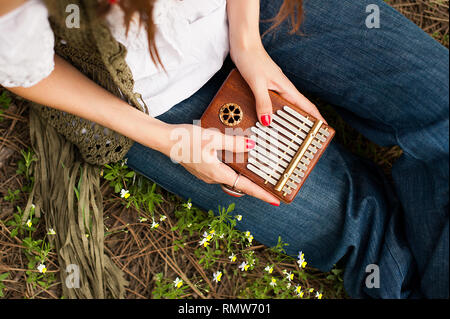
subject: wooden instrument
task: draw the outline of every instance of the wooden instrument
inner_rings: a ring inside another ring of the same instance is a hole
[[[335,133],[334,129],[288,102],[276,93],[269,91],[273,107],[272,122],[267,127],[260,124],[257,118],[254,95],[249,87],[238,71],[234,69],[227,78],[201,118],[201,127],[206,128],[215,128],[226,134],[234,135],[238,134],[248,136],[256,142],[256,146],[248,153],[234,154],[223,152],[222,161],[239,173],[270,192],[281,201],[288,203],[292,202],[306,179],[329,144]]]

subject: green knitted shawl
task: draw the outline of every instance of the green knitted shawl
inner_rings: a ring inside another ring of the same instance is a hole
[[[33,206],[36,216],[43,215],[47,228],[55,228],[56,234],[52,240],[57,250],[59,262],[63,295],[68,298],[124,298],[126,282],[121,271],[104,252],[104,234],[102,196],[100,189],[100,165],[121,160],[133,144],[131,140],[97,124],[45,106],[32,104],[30,115],[30,133],[32,146],[38,158],[34,170],[35,180],[22,221],[26,221]],[[49,20],[55,36],[55,52],[69,62],[87,76],[107,90],[142,111],[147,112],[147,108],[139,94],[133,92],[134,83],[131,72],[125,61],[126,48],[115,40],[104,21],[97,16],[96,0],[45,0],[49,13]],[[80,10],[80,28],[67,28],[66,19],[69,14],[66,9],[69,4],[76,4]],[[68,270],[70,265],[76,265],[80,272],[80,288],[74,288],[70,281],[74,276]]]

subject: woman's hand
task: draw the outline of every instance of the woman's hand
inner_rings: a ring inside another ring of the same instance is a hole
[[[285,76],[280,68],[271,58],[266,51],[260,41],[255,42],[251,47],[241,48],[236,45],[231,44],[231,57],[239,71],[250,87],[255,97],[256,103],[256,109],[259,121],[266,126],[270,124],[272,112],[272,105],[268,90],[273,90],[288,101],[315,117],[325,122],[315,105],[311,102],[299,92],[289,79]]]
[[[238,136],[224,135],[217,130],[209,129],[204,129],[198,126],[183,124],[181,125],[171,125],[170,128],[168,148],[162,152],[167,155],[174,161],[179,163],[192,174],[203,181],[210,184],[224,184],[233,186],[238,176],[236,172],[218,159],[218,152],[227,151],[235,153],[240,153],[247,152],[255,147],[255,142],[252,140],[243,136]],[[271,194],[245,177],[241,176],[234,187],[248,195],[258,198],[275,206],[279,206],[279,200]]]

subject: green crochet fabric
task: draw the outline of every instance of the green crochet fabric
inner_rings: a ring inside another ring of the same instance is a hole
[[[57,251],[60,270],[62,293],[65,298],[123,298],[125,294],[126,281],[122,270],[104,252],[103,198],[100,188],[100,165],[122,159],[132,144],[131,140],[96,124],[57,110],[31,103],[30,116],[30,136],[33,149],[38,159],[33,168],[35,180],[23,216],[24,223],[27,219],[33,208],[36,216],[43,215],[47,229],[52,228],[56,231],[56,235],[50,238]],[[148,113],[144,103],[139,103],[140,95],[133,92],[134,83],[131,72],[125,61],[126,49],[114,39],[104,21],[98,18],[96,5],[97,1],[91,0],[45,0],[49,13],[49,20],[55,35],[55,51],[91,79],[109,91],[142,111]],[[65,22],[67,15],[66,6],[76,4],[80,9],[81,28],[67,29]],[[67,266],[76,265],[80,276],[79,288],[71,286]]]
[[[125,61],[126,51],[125,47],[114,39],[104,21],[97,16],[96,1],[66,1],[46,0],[49,13],[49,20],[55,35],[55,52],[66,60],[95,82],[115,95],[121,98],[142,111],[148,113],[147,108],[140,95],[133,92],[134,84],[132,74]],[[101,165],[112,162],[116,162],[123,158],[133,143],[130,139],[97,124],[57,110],[43,106],[39,106],[39,113],[47,122],[70,141],[77,146],[83,158],[89,163]],[[66,19],[68,15],[66,8],[68,4],[77,5],[80,9],[80,28],[66,28]]]

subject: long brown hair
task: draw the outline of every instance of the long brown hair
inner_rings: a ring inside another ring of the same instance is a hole
[[[153,23],[153,11],[154,5],[157,0],[101,0],[99,6],[99,15],[104,16],[111,9],[111,3],[117,3],[124,12],[125,25],[128,32],[132,18],[138,12],[140,24],[146,29],[147,33],[150,55],[152,60],[156,64],[162,65],[154,40],[156,31],[156,27]],[[284,0],[277,15],[269,21],[273,23],[266,33],[276,28],[287,19],[288,19],[291,25],[290,33],[295,33],[298,31],[302,21],[303,12],[302,7],[302,0]]]

